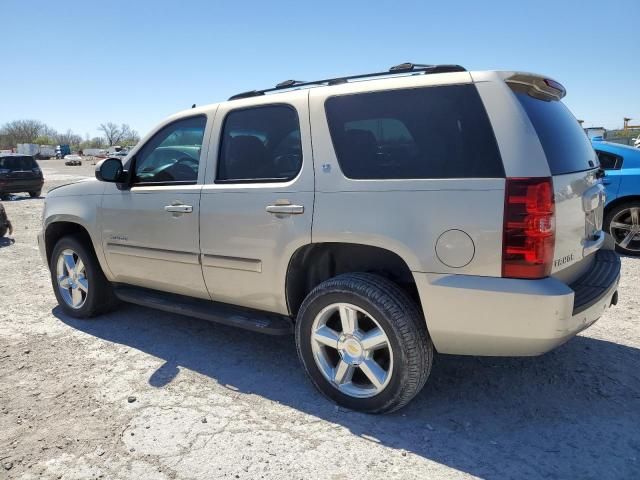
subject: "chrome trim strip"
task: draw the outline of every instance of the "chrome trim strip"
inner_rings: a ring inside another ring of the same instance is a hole
[[[179,263],[192,264],[199,265],[199,258],[198,254],[194,253],[179,251],[167,250],[136,246],[118,244],[114,243],[107,243],[107,253],[112,254],[130,256]]]
[[[262,260],[243,258],[206,254],[202,254],[201,257],[202,265],[205,267],[220,268],[237,270],[250,271],[261,273],[262,271]]]

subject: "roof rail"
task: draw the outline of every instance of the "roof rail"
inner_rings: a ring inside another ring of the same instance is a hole
[[[408,62],[393,66],[387,71],[325,79],[305,82],[306,81],[288,80],[279,83],[274,87],[261,90],[253,90],[237,94],[230,97],[229,100],[233,100],[264,95],[265,93],[302,87],[326,85],[336,85],[346,83],[350,80],[355,80],[402,74],[429,74],[453,72],[463,72],[467,71],[464,67],[454,64],[429,65],[425,64],[415,64]]]

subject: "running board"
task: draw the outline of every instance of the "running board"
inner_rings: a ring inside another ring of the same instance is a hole
[[[197,318],[257,332],[273,335],[286,335],[293,333],[293,324],[290,318],[285,316],[231,305],[137,287],[125,285],[119,285],[114,288],[115,295],[122,301],[173,313]]]

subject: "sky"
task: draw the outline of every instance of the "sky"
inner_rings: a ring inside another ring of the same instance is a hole
[[[294,1],[111,0],[107,2],[80,0],[0,0],[0,124],[17,119],[38,119],[63,132],[69,129],[83,136],[97,136],[100,122],[127,123],[144,135],[164,117],[191,106],[219,102],[238,92],[270,87],[285,79],[307,80],[385,70],[398,63],[457,63],[471,70],[520,70],[544,74],[561,82],[567,89],[566,105],[588,126],[622,127],[622,116],[632,117],[640,125],[640,62],[637,33],[640,29],[640,0],[527,2],[477,1]]]

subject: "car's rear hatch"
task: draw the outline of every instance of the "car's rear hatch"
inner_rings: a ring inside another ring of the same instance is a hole
[[[601,229],[605,199],[603,186],[598,178],[599,165],[597,157],[586,135],[575,118],[561,100],[565,92],[563,87],[556,82],[532,75],[517,75],[506,80],[527,114],[537,134],[547,159],[554,189],[555,207],[555,245],[551,275],[570,284],[590,267],[595,252],[603,245],[604,235]]]
[[[30,156],[15,156],[0,157],[0,179],[13,187],[23,185],[32,185],[42,178],[42,173],[35,160]]]

